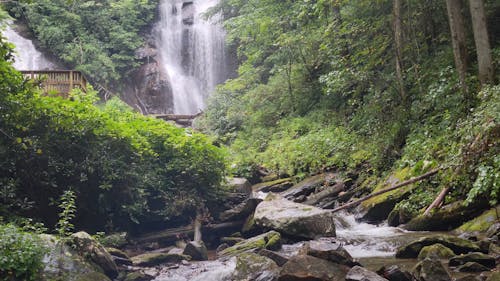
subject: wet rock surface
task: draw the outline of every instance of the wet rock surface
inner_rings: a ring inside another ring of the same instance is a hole
[[[429,237],[424,237],[414,241],[405,246],[399,248],[396,253],[396,257],[401,258],[416,258],[419,254],[423,247],[432,245],[437,244],[441,244],[447,247],[457,254],[480,251],[480,247],[470,241],[453,236],[449,235],[436,235]]]
[[[272,229],[291,236],[309,239],[313,239],[319,237],[331,237],[335,236],[335,222],[333,214],[329,211],[320,209],[315,207],[289,201],[285,199],[274,199],[276,200],[264,201],[259,204],[256,209],[254,215],[255,224],[263,228]]]
[[[271,231],[248,239],[247,239],[223,250],[217,254],[221,257],[235,256],[242,253],[252,251],[257,251],[262,249],[266,249],[275,250],[281,248],[281,235],[275,231]]]
[[[339,264],[345,265],[351,267],[355,266],[360,265],[359,263],[354,261],[350,254],[340,245],[333,241],[325,240],[315,240],[306,242],[301,250],[302,253],[319,258],[332,262]]]
[[[452,257],[449,262],[450,267],[451,266],[457,266],[465,264],[469,262],[475,262],[489,268],[490,269],[494,268],[496,263],[494,257],[478,252],[472,252],[474,253],[470,253],[458,256]]]
[[[300,255],[291,258],[283,267],[280,273],[279,280],[281,281],[302,280],[307,281],[311,280],[324,281],[343,281],[349,269],[349,267],[332,263],[328,261],[307,255]]]
[[[417,280],[422,281],[452,281],[451,277],[449,273],[443,264],[439,260],[427,258],[420,262],[416,265],[413,273]]]
[[[354,266],[354,267],[350,269],[345,278],[346,281],[386,281],[388,280],[380,276],[376,273],[368,270],[360,266]]]

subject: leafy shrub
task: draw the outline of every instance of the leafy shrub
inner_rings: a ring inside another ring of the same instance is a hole
[[[30,281],[39,280],[39,272],[43,267],[42,259],[46,251],[39,237],[35,234],[24,232],[19,228],[10,224],[5,225],[0,225],[0,279],[5,281],[22,280]]]

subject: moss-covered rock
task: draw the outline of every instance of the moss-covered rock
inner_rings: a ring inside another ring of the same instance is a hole
[[[414,268],[413,272],[415,277],[420,281],[452,281],[450,274],[439,260],[426,258],[417,264]]]
[[[268,181],[261,183],[252,186],[252,191],[255,192],[281,192],[286,190],[292,186],[293,186],[292,179],[290,178],[282,178],[284,179],[279,179],[271,181]]]
[[[487,205],[485,203],[479,202],[473,205],[465,206],[460,200],[444,207],[427,216],[423,214],[410,220],[405,226],[405,229],[415,231],[441,231],[454,229],[462,224],[466,221],[480,214]]]
[[[459,272],[481,272],[488,271],[491,269],[489,268],[476,262],[468,262],[464,264],[457,267],[455,270]]]
[[[441,244],[438,243],[433,245],[423,247],[420,252],[417,259],[421,260],[432,257],[440,259],[448,259],[454,256],[455,256],[455,254],[452,250],[447,247],[446,247]]]
[[[188,243],[187,243],[182,254],[187,256],[191,256],[192,260],[201,261],[209,260],[208,259],[208,251],[203,241],[192,241]]]
[[[92,262],[101,268],[106,275],[111,278],[115,278],[118,274],[118,270],[117,266],[113,260],[111,256],[101,244],[87,233],[85,232],[78,232],[71,235],[68,243],[82,256],[87,257],[91,263]]]
[[[90,272],[88,273],[78,274],[74,280],[77,281],[112,281],[107,276],[102,273],[98,272]]]
[[[134,272],[128,273],[125,278],[124,281],[149,281],[153,279],[153,276],[148,275],[140,271],[136,271]]]
[[[483,212],[481,215],[461,225],[456,231],[463,232],[486,232],[491,226],[493,224],[500,219],[496,215],[500,213],[500,206]]]
[[[265,229],[272,229],[284,234],[300,238],[312,239],[325,236],[335,236],[335,224],[334,215],[329,211],[315,207],[289,201],[285,199],[276,199],[274,200],[261,202],[257,207],[254,214],[255,224]]]
[[[412,242],[399,248],[396,253],[396,258],[416,258],[419,254],[423,247],[433,245],[438,243],[451,249],[454,253],[459,254],[464,254],[464,253],[480,251],[480,247],[470,241],[463,239],[450,235],[434,235],[436,236],[423,237]]]
[[[378,222],[387,219],[396,204],[409,196],[415,185],[412,184],[407,186],[388,192],[379,195],[369,199],[361,203],[358,208],[359,212],[362,213],[362,220],[373,222]],[[411,177],[411,169],[408,167],[395,172],[386,179],[378,184],[373,190],[372,193],[379,191],[406,180]]]
[[[186,255],[166,253],[148,253],[132,257],[131,259],[134,265],[139,266],[154,266],[165,263],[177,263],[183,260],[189,260],[192,258]]]
[[[281,235],[275,231],[271,231],[266,233],[247,239],[223,250],[218,253],[219,257],[231,256],[235,256],[245,252],[253,251],[257,251],[261,249],[266,249],[275,250],[281,248]]]
[[[236,269],[232,276],[231,280],[248,281],[270,281],[277,280],[279,273],[279,268],[276,263],[272,260],[266,257],[253,253],[243,253],[237,256]]]

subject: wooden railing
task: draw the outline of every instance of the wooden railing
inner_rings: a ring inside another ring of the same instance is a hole
[[[55,70],[39,71],[30,70],[26,71],[21,71],[24,77],[37,81],[40,81],[40,85],[43,89],[45,93],[52,92],[56,92],[64,96],[66,96],[71,90],[76,89],[80,89],[84,92],[88,91],[87,90],[87,81],[81,72],[77,71],[69,70]]]
[[[152,114],[148,115],[151,116],[168,121],[172,121],[179,125],[184,127],[188,127],[192,126],[192,123],[194,119],[202,114],[204,112],[200,112],[200,113],[192,115],[171,114]]]

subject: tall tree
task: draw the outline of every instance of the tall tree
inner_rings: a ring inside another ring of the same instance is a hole
[[[393,15],[394,19],[393,20],[394,34],[395,46],[396,70],[396,74],[398,82],[399,90],[402,101],[405,106],[407,105],[407,99],[405,87],[404,83],[403,70],[403,52],[402,25],[401,16],[402,4],[402,0],[394,0],[393,5]]]
[[[492,60],[491,49],[487,29],[485,12],[483,0],[469,0],[470,9],[472,20],[473,29],[477,55],[478,61],[479,79],[482,85],[488,84],[493,82],[494,78],[494,70]]]
[[[456,68],[459,75],[460,84],[464,95],[467,95],[468,91],[466,81],[466,75],[468,63],[468,58],[466,46],[466,36],[463,13],[463,0],[446,0],[447,10],[452,42],[454,56]]]

